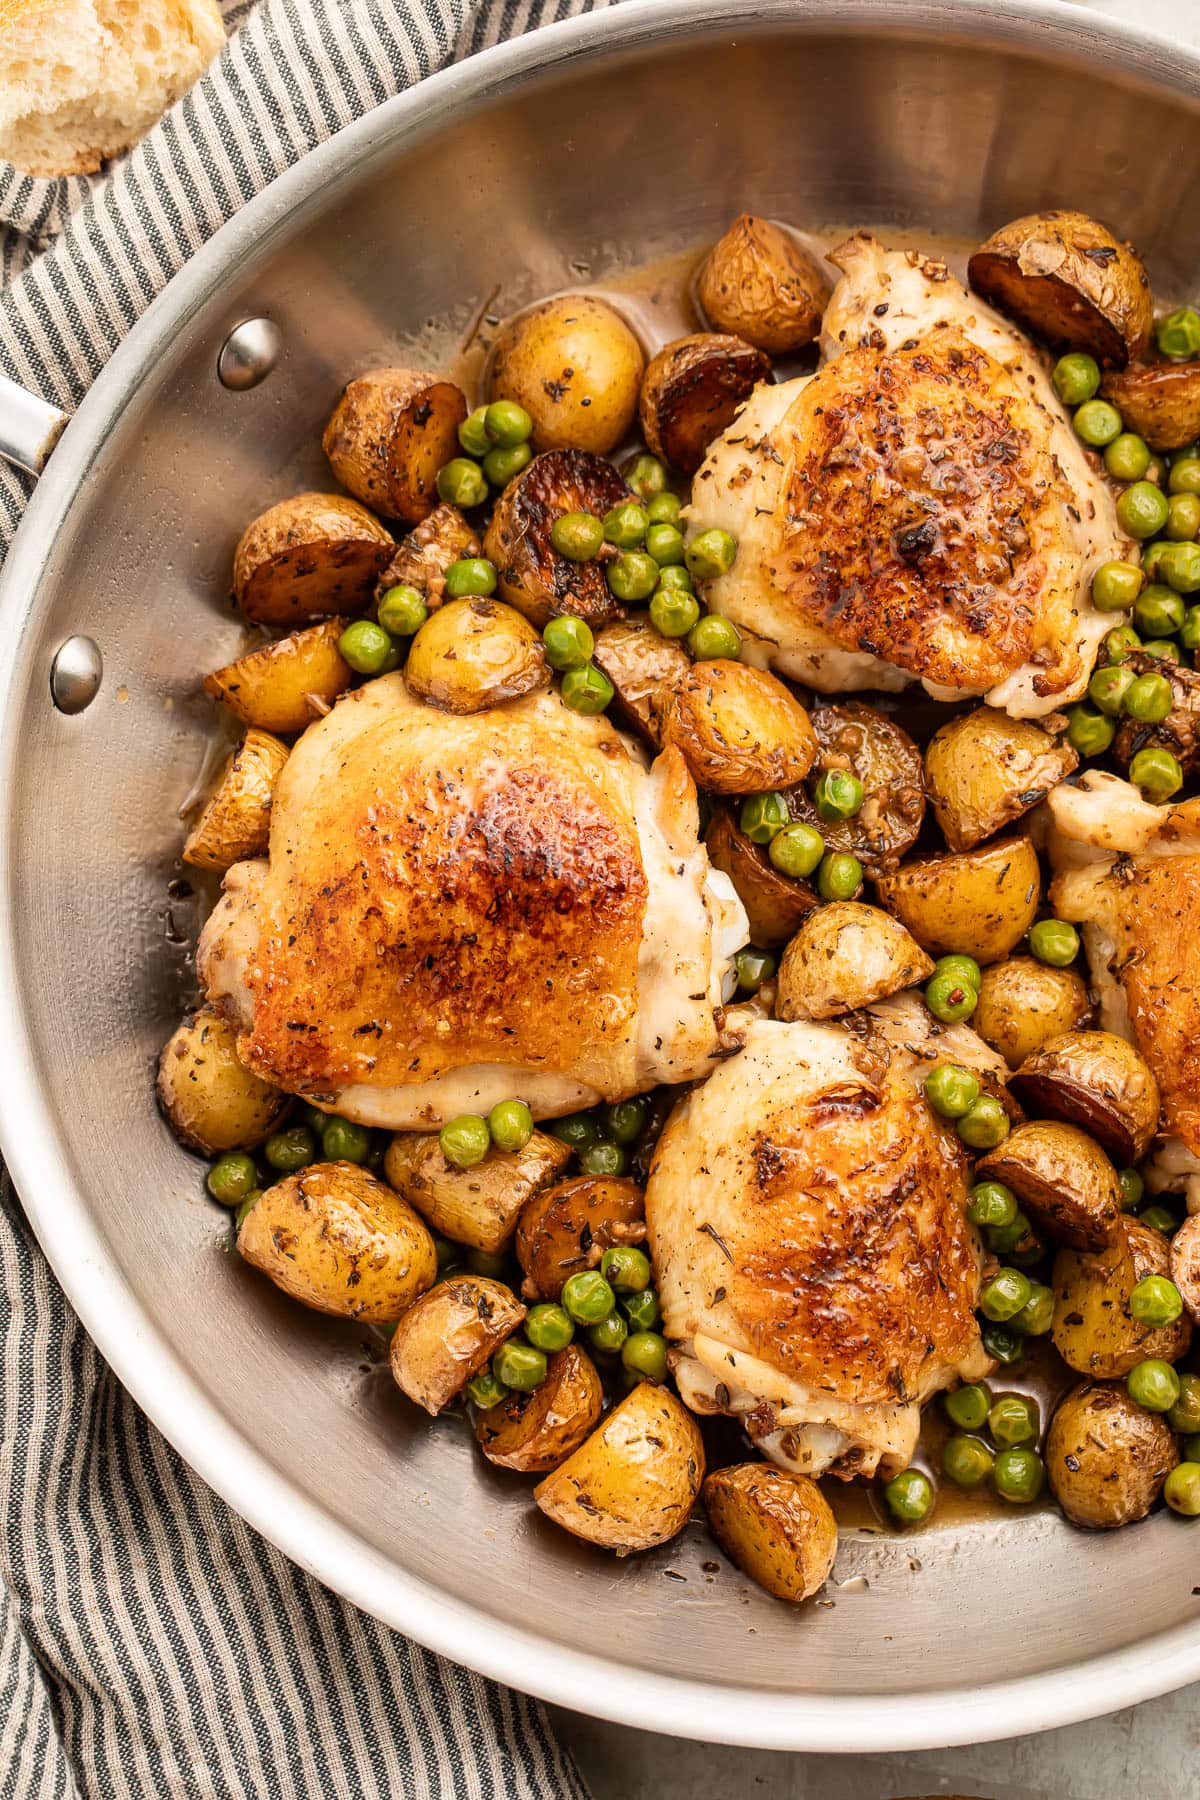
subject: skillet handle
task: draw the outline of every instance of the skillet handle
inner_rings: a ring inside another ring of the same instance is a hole
[[[68,421],[67,414],[31,394],[0,373],[0,458],[33,475],[40,475],[51,452]]]

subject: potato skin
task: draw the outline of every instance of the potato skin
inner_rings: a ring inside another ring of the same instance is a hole
[[[376,592],[378,598],[394,585],[412,585],[424,594],[427,606],[433,610],[440,606],[444,596],[446,573],[453,561],[479,556],[481,546],[473,528],[459,508],[448,502],[440,502],[398,545],[388,565],[380,575]]]
[[[649,449],[687,475],[699,470],[709,445],[724,431],[755,387],[770,376],[769,358],[742,338],[718,333],[692,333],[667,344],[655,354],[645,371],[639,401],[639,417]]]
[[[159,1102],[177,1138],[187,1147],[210,1157],[229,1150],[254,1148],[270,1135],[291,1103],[291,1097],[245,1068],[237,1055],[237,1031],[215,1008],[205,1006],[180,1024],[160,1053],[156,1087]]]
[[[776,949],[790,940],[811,910],[819,905],[818,895],[808,881],[785,876],[771,863],[766,851],[742,832],[737,817],[729,808],[719,805],[714,809],[705,838],[706,850],[713,867],[728,875],[746,910],[752,942],[763,949]]]
[[[522,1292],[527,1298],[558,1301],[566,1278],[577,1271],[598,1267],[604,1250],[613,1245],[643,1243],[645,1236],[643,1192],[631,1179],[602,1176],[579,1176],[543,1188],[523,1207],[517,1227],[515,1250],[525,1277]]]
[[[253,622],[275,626],[293,626],[332,616],[360,611],[369,603],[378,577],[395,550],[394,540],[378,520],[356,501],[339,495],[305,493],[277,504],[250,523],[238,543],[234,560],[234,593],[242,614]]]
[[[187,838],[181,854],[184,863],[224,873],[235,862],[264,854],[268,845],[273,790],[289,754],[288,747],[268,733],[252,728],[224,765],[217,782]]]
[[[1152,1329],[1134,1320],[1128,1310],[1128,1298],[1135,1284],[1148,1274],[1169,1274],[1170,1254],[1167,1240],[1155,1229],[1123,1214],[1118,1222],[1118,1240],[1106,1250],[1091,1253],[1065,1248],[1058,1252],[1051,1277],[1056,1297],[1051,1339],[1065,1362],[1082,1374],[1110,1380],[1125,1376],[1139,1360],[1157,1358],[1175,1362],[1186,1352],[1191,1338],[1191,1322],[1186,1313],[1171,1325]]]
[[[1037,1120],[1018,1125],[999,1148],[982,1157],[976,1165],[977,1179],[1001,1181],[1017,1194],[1035,1223],[1042,1223],[1053,1238],[1081,1250],[1101,1250],[1116,1242],[1121,1211],[1121,1192],[1115,1169],[1098,1145],[1076,1126],[1056,1120]]]
[[[810,716],[819,747],[815,768],[819,773],[835,768],[850,769],[864,785],[864,803],[855,817],[840,821],[821,820],[806,786],[793,788],[787,795],[790,816],[819,828],[828,850],[855,855],[872,878],[895,865],[916,840],[924,817],[926,805],[921,755],[909,734],[888,716],[863,702],[849,701],[843,704],[814,706]]]
[[[899,918],[933,957],[956,952],[972,955],[982,966],[1008,955],[1036,919],[1041,881],[1037,855],[1027,838],[1015,836],[964,852],[924,856],[876,878],[880,901]]]
[[[1078,766],[1078,756],[1064,736],[1056,738],[1031,721],[1013,719],[994,709],[982,706],[949,721],[938,730],[925,751],[925,781],[937,820],[951,850],[963,851],[988,838],[1032,808]]]
[[[1189,1215],[1170,1238],[1170,1275],[1181,1295],[1187,1312],[1194,1322],[1200,1322],[1200,1215]]]
[[[828,903],[811,912],[785,950],[778,969],[775,1016],[783,1021],[833,1018],[868,1005],[927,979],[935,966],[901,923],[879,908],[853,901]]]
[[[627,725],[638,731],[657,749],[664,747],[664,726],[673,691],[685,680],[694,665],[680,643],[664,637],[644,618],[633,618],[605,626],[596,637],[593,658],[615,687],[612,709]]]
[[[774,1597],[794,1603],[805,1601],[821,1587],[832,1569],[837,1549],[837,1528],[833,1513],[815,1482],[802,1475],[761,1462],[725,1467],[710,1474],[703,1484],[702,1497],[711,1530],[734,1563]]]
[[[492,1151],[474,1168],[460,1169],[444,1158],[437,1133],[398,1133],[392,1139],[385,1157],[384,1172],[391,1185],[439,1232],[474,1249],[490,1252],[501,1251],[513,1235],[521,1210],[564,1169],[570,1159],[570,1148],[547,1134],[535,1130],[522,1152],[507,1154]]]
[[[1107,1031],[1069,1030],[1043,1044],[1022,1063],[1010,1084],[1020,1100],[1031,1110],[1079,1125],[1101,1144],[1119,1166],[1139,1161],[1146,1154],[1158,1128],[1161,1096],[1156,1078],[1137,1050],[1125,1039]]]
[[[1162,452],[1181,448],[1200,438],[1200,365],[1194,362],[1180,363],[1163,362],[1138,365],[1105,373],[1099,392],[1121,411],[1125,428],[1143,436],[1152,449]]]
[[[495,1465],[523,1473],[545,1473],[557,1467],[584,1442],[601,1417],[603,1394],[600,1378],[590,1359],[575,1342],[548,1358],[546,1380],[531,1392],[514,1392],[498,1405],[476,1414],[475,1437],[485,1457]]]
[[[712,793],[744,795],[790,786],[804,779],[816,756],[817,743],[807,712],[778,678],[737,661],[713,660],[693,664],[672,692],[664,723],[664,742],[678,745],[696,785]]]
[[[716,331],[735,335],[773,356],[801,350],[817,338],[831,286],[815,259],[777,225],[748,213],[739,215],[704,259],[697,278],[697,298],[708,321]]]
[[[543,1513],[572,1534],[622,1555],[654,1547],[674,1537],[687,1521],[706,1473],[703,1442],[695,1419],[669,1389],[644,1381],[634,1388],[570,1457],[536,1486],[533,1497]]]
[[[488,379],[489,398],[507,398],[522,404],[533,420],[532,441],[537,449],[576,449],[602,456],[618,446],[633,423],[645,358],[638,341],[615,306],[593,296],[560,296],[535,306],[504,325],[496,339]]]
[[[459,453],[457,430],[468,414],[465,396],[456,385],[430,372],[391,367],[368,371],[346,385],[325,430],[321,444],[338,479],[360,500],[386,515],[416,524],[429,515],[437,503],[436,476],[441,467]]]
[[[969,259],[968,278],[972,288],[1054,348],[1090,352],[1102,366],[1121,367],[1144,352],[1154,320],[1149,281],[1141,260],[1097,221],[1079,212],[1052,210],[1022,217],[997,230]]]
[[[980,1000],[970,1023],[981,1038],[1004,1057],[1010,1069],[1016,1069],[1045,1042],[1081,1024],[1090,1015],[1091,1005],[1086,984],[1076,970],[1047,966],[1028,956],[1013,956],[989,965],[982,973]]]
[[[427,703],[454,714],[471,714],[550,686],[552,677],[539,636],[519,612],[493,599],[476,597],[451,601],[432,613],[414,637],[404,671],[407,689]]]
[[[317,1163],[268,1187],[245,1217],[236,1244],[241,1255],[291,1297],[323,1313],[381,1323],[396,1319],[434,1283],[438,1267],[433,1239],[422,1220],[399,1195],[360,1166],[345,1162]]]
[[[520,1326],[527,1310],[505,1284],[489,1278],[468,1274],[441,1281],[416,1300],[402,1315],[391,1338],[390,1369],[403,1393],[435,1417],[488,1361],[496,1348]]]
[[[1135,1404],[1121,1385],[1082,1381],[1059,1403],[1048,1433],[1045,1456],[1049,1485],[1064,1513],[1078,1527],[1111,1530],[1145,1517],[1159,1495],[1167,1475],[1179,1460],[1176,1439],[1165,1419]]]
[[[536,457],[499,495],[484,540],[484,551],[498,569],[498,596],[541,629],[551,617],[570,612],[596,629],[623,616],[623,609],[607,585],[601,559],[577,563],[557,553],[549,535],[557,517],[577,509],[600,516],[630,497],[628,487],[611,464],[581,450],[555,450]]]
[[[204,677],[203,687],[211,697],[221,701],[246,724],[276,735],[296,735],[329,709],[335,699],[352,685],[353,673],[336,648],[347,620],[336,617],[251,650],[232,663]]]

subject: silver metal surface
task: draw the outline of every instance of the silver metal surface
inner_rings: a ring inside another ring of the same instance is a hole
[[[445,356],[494,287],[499,308],[711,238],[742,207],[815,226],[836,221],[977,236],[1012,215],[1055,202],[1094,210],[1140,244],[1164,293],[1200,286],[1200,239],[1190,219],[1200,168],[1200,63],[1186,52],[1053,5],[968,7],[915,0],[632,0],[459,66],[338,135],[239,214],[166,290],[104,371],[58,448],[9,558],[0,607],[0,1034],[9,1052],[0,1097],[0,1136],[30,1215],[73,1301],[117,1372],[195,1467],[281,1548],[359,1604],[459,1660],[568,1705],[656,1730],[788,1748],[860,1750],[981,1740],[1107,1711],[1200,1675],[1194,1535],[1168,1515],[1110,1535],[1076,1533],[1053,1513],[843,1542],[828,1604],[793,1613],[721,1564],[697,1528],[657,1553],[618,1562],[560,1535],[532,1508],[527,1483],[481,1465],[463,1428],[415,1416],[351,1330],[291,1305],[230,1254],[227,1221],[202,1197],[199,1165],[174,1145],[153,1108],[150,1071],[189,984],[177,887],[178,808],[202,767],[212,723],[196,674],[227,659],[240,637],[226,600],[232,549],[247,516],[303,485],[329,482],[318,433],[345,379],[370,362]],[[212,378],[217,351],[238,320],[267,313],[281,325],[288,373],[235,400]],[[110,678],[81,720],[46,706],[46,678],[56,645],[80,631],[103,643]]]
[[[55,707],[64,714],[73,715],[83,712],[91,703],[100,689],[103,672],[103,661],[99,647],[91,637],[76,635],[67,639],[55,654],[50,669],[50,692]]]
[[[282,333],[273,319],[258,317],[243,321],[230,332],[220,350],[217,361],[218,377],[224,387],[236,391],[246,391],[255,387],[269,375],[276,365],[283,344]]]
[[[68,421],[68,415],[27,391],[0,373],[0,459],[38,476]]]

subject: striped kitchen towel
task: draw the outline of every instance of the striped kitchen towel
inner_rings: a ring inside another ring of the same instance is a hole
[[[193,1474],[121,1389],[74,1317],[4,1180],[0,1204],[0,1800],[481,1800],[587,1800],[539,1705],[440,1660],[342,1602],[259,1538]],[[316,142],[453,57],[607,0],[267,0],[256,8],[240,1],[224,10],[236,33],[208,76],[113,173],[92,180],[36,181],[0,166],[0,368],[64,407],[74,406],[128,328],[187,257],[251,195]],[[29,487],[12,471],[0,473],[0,559],[18,522]]]

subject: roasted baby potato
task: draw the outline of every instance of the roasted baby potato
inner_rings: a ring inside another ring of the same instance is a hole
[[[603,1395],[601,1381],[591,1360],[575,1342],[548,1358],[546,1378],[538,1388],[526,1392],[514,1391],[496,1406],[476,1414],[475,1435],[483,1454],[494,1464],[524,1473],[542,1473],[554,1469],[582,1445],[601,1417]]]
[[[160,1054],[156,1090],[161,1107],[181,1143],[209,1157],[232,1149],[251,1149],[264,1141],[275,1129],[292,1098],[246,1069],[237,1056],[237,1031],[214,1008],[206,1006],[181,1023]]]
[[[395,585],[410,585],[422,592],[430,611],[440,606],[444,595],[446,572],[454,561],[479,556],[481,547],[473,528],[459,508],[447,502],[441,502],[400,541],[388,565],[381,573],[376,590],[378,597]]]
[[[596,637],[593,658],[615,687],[612,710],[628,725],[637,730],[658,749],[664,745],[664,722],[673,691],[687,678],[694,665],[680,643],[662,636],[645,618],[621,620],[605,627]]]
[[[1047,211],[1017,219],[996,232],[969,258],[968,279],[972,288],[1053,348],[1088,352],[1104,367],[1121,367],[1144,352],[1153,322],[1152,296],[1145,268],[1135,253],[1090,216],[1072,211]]]
[[[721,1468],[706,1477],[701,1493],[710,1528],[733,1562],[768,1592],[780,1599],[799,1604],[821,1588],[833,1566],[837,1548],[836,1518],[815,1482],[805,1476],[760,1461]]]
[[[438,1270],[434,1241],[422,1220],[398,1194],[362,1167],[341,1161],[313,1164],[266,1189],[245,1217],[236,1242],[241,1255],[293,1298],[318,1311],[378,1323],[394,1321],[433,1284]]]
[[[1032,721],[1012,718],[984,705],[945,723],[926,747],[925,780],[937,821],[951,850],[963,851],[986,839],[1042,801],[1048,792],[1077,767],[1079,758],[1064,736],[1056,738]]]
[[[626,437],[633,422],[644,364],[643,349],[619,312],[606,301],[590,296],[562,296],[541,303],[506,323],[496,340],[489,371],[489,398],[507,398],[521,404],[533,419],[533,441],[538,450],[571,449],[605,456]]]
[[[435,1417],[486,1364],[497,1347],[519,1327],[527,1310],[503,1282],[467,1273],[441,1281],[409,1306],[398,1322],[391,1339],[390,1364],[392,1375],[403,1393]]]
[[[1139,1161],[1146,1153],[1158,1127],[1160,1096],[1157,1081],[1142,1056],[1124,1037],[1101,1030],[1068,1030],[1046,1042],[1023,1061],[1009,1085],[1028,1110],[1077,1124],[1097,1140],[1120,1167]]]
[[[287,746],[268,733],[252,728],[224,765],[219,778],[183,848],[181,860],[194,866],[224,872],[235,862],[266,853],[274,786],[290,753]]]
[[[809,912],[819,904],[817,893],[807,881],[788,877],[775,868],[765,850],[742,832],[736,814],[720,804],[714,809],[704,840],[711,865],[728,875],[746,910],[752,942],[763,949],[775,949],[792,938]]]
[[[1086,983],[1075,970],[1042,964],[1030,956],[1014,956],[992,964],[983,971],[978,1005],[970,1023],[988,1045],[1000,1052],[1011,1069],[1015,1069],[1049,1040],[1081,1024],[1092,1010]]]
[[[918,942],[934,957],[955,952],[971,955],[981,964],[992,963],[1007,955],[1025,934],[1036,917],[1040,895],[1040,871],[1036,854],[1028,838],[1013,836],[967,852],[927,855],[876,878],[880,901],[906,925]]]
[[[599,1266],[604,1249],[614,1245],[642,1243],[645,1237],[643,1191],[632,1180],[603,1176],[580,1176],[545,1187],[524,1205],[517,1227],[515,1249],[525,1277],[522,1291],[527,1298],[558,1301],[566,1278],[578,1271]]]
[[[668,1388],[642,1381],[619,1403],[586,1442],[534,1489],[534,1500],[545,1515],[574,1535],[623,1555],[665,1543],[682,1529],[693,1507],[706,1471],[703,1442],[695,1419]]]
[[[1077,1385],[1058,1405],[1047,1436],[1045,1459],[1049,1484],[1064,1513],[1075,1525],[1095,1529],[1113,1529],[1143,1518],[1159,1496],[1166,1476],[1179,1460],[1175,1436],[1162,1416],[1148,1411],[1131,1400],[1122,1385],[1086,1381]]]
[[[806,711],[777,677],[737,661],[714,660],[695,663],[673,691],[664,722],[664,741],[678,746],[697,785],[711,793],[748,795],[790,786],[804,779],[816,755],[817,743]]]
[[[1095,1253],[1065,1248],[1056,1255],[1052,1281],[1056,1296],[1051,1339],[1065,1362],[1080,1373],[1104,1379],[1119,1379],[1144,1358],[1161,1358],[1174,1363],[1188,1350],[1192,1327],[1186,1312],[1171,1325],[1153,1328],[1134,1320],[1127,1304],[1134,1285],[1148,1275],[1168,1275],[1171,1257],[1167,1239],[1157,1230],[1123,1213],[1118,1222],[1116,1242]]]
[[[1170,1275],[1182,1298],[1188,1313],[1195,1322],[1200,1322],[1200,1215],[1189,1215],[1170,1238]]]
[[[854,854],[871,877],[893,866],[917,838],[925,813],[925,798],[921,755],[908,733],[883,713],[859,701],[815,707],[809,716],[819,745],[814,774],[837,768],[851,770],[863,784],[865,800],[858,813],[848,820],[828,821],[820,818],[807,788],[796,787],[787,795],[790,815],[819,829],[829,851]]]
[[[478,597],[451,601],[432,613],[414,636],[404,672],[409,692],[445,711],[460,714],[475,713],[549,686],[552,678],[539,635],[519,612],[493,599]]]
[[[642,430],[650,450],[687,475],[699,469],[710,443],[724,431],[755,387],[771,375],[768,356],[739,337],[715,333],[694,333],[668,343],[651,359],[643,378],[638,408]]]
[[[293,626],[332,616],[362,611],[373,595],[378,576],[395,551],[394,540],[377,519],[356,501],[339,495],[305,493],[270,508],[247,527],[236,548],[234,562],[234,594],[243,615],[253,622],[275,626]]]
[[[1100,394],[1120,410],[1125,428],[1140,434],[1155,451],[1169,451],[1184,447],[1200,437],[1200,362],[1139,364],[1104,374]]]
[[[291,735],[301,732],[316,718],[327,712],[335,699],[350,687],[354,674],[336,647],[347,622],[341,618],[328,620],[248,651],[234,662],[204,677],[204,691],[222,702],[246,724],[274,734]]]
[[[817,338],[831,285],[816,260],[779,226],[749,214],[740,215],[711,249],[697,275],[697,298],[710,325],[718,332],[732,334],[772,356],[801,350]]]
[[[435,477],[443,465],[459,454],[457,430],[468,414],[465,396],[455,384],[433,373],[392,367],[369,371],[347,384],[326,427],[321,444],[338,479],[360,500],[387,516],[417,524],[433,511],[438,499]]]
[[[541,629],[552,616],[570,612],[596,629],[622,616],[623,609],[609,589],[600,558],[581,563],[561,556],[551,542],[551,530],[557,517],[575,510],[600,517],[629,497],[629,489],[612,465],[582,450],[566,449],[539,455],[500,493],[484,539],[485,553],[498,568],[498,595]]]
[[[853,1011],[926,980],[935,966],[901,923],[879,908],[851,901],[828,903],[810,913],[786,949],[778,969],[775,1016],[781,1020],[828,1019]]]
[[[445,1159],[437,1133],[400,1133],[393,1137],[385,1157],[384,1172],[391,1185],[441,1234],[480,1251],[497,1252],[509,1242],[523,1207],[561,1172],[570,1159],[570,1148],[547,1134],[535,1130],[523,1150],[513,1153],[490,1152],[478,1165],[463,1170]]]
[[[1014,1128],[1001,1146],[979,1159],[975,1169],[980,1180],[996,1180],[1012,1188],[1035,1223],[1043,1225],[1051,1238],[1081,1250],[1102,1250],[1116,1241],[1121,1213],[1121,1190],[1113,1165],[1096,1143],[1079,1128],[1056,1119],[1030,1121]]]

